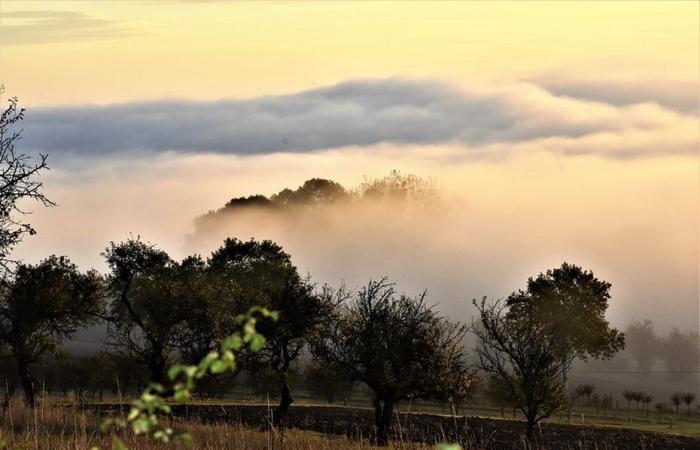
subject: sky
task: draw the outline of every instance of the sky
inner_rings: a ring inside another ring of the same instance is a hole
[[[48,153],[51,170],[44,176],[47,195],[59,205],[48,210],[35,206],[30,217],[39,232],[20,246],[16,255],[31,263],[52,253],[66,254],[82,267],[105,268],[99,253],[109,241],[139,235],[178,256],[212,249],[192,247],[193,219],[237,196],[273,193],[313,177],[331,178],[349,187],[394,169],[436,180],[450,207],[439,214],[368,220],[366,215],[338,216],[319,233],[309,233],[303,222],[269,224],[246,219],[229,225],[231,235],[275,239],[288,249],[297,265],[320,282],[358,284],[386,274],[411,294],[425,289],[446,313],[468,321],[471,298],[503,296],[524,285],[527,277],[566,261],[583,265],[613,284],[611,320],[622,327],[631,320],[651,318],[661,327],[698,328],[699,125],[699,4],[695,2],[409,2],[29,1],[0,0],[0,80],[27,110],[20,150]],[[369,226],[349,226],[347,222],[360,220]]]

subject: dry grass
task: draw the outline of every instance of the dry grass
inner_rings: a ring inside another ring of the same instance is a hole
[[[97,425],[99,418],[75,405],[67,407],[50,405],[46,402],[41,403],[36,409],[30,410],[16,400],[4,414],[0,430],[7,449],[22,449],[81,450],[96,447],[103,449],[110,449],[112,436],[104,436],[99,433]],[[277,433],[258,430],[238,424],[203,424],[178,420],[172,420],[169,424],[179,432],[188,432],[195,438],[191,449],[212,450],[217,449],[256,450],[275,450],[284,448],[286,450],[367,450],[378,449],[365,441],[348,439],[306,431],[288,430],[283,437],[284,443],[282,448],[282,437]],[[148,438],[132,436],[129,432],[120,436],[131,450],[148,450],[178,447],[162,445]],[[407,450],[426,450],[434,448],[419,443],[393,443],[389,448]]]

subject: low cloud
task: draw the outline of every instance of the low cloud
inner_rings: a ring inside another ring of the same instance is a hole
[[[48,11],[17,11],[1,12],[0,17],[3,23],[0,27],[0,41],[3,46],[37,44],[109,39],[126,35],[127,31],[116,21],[97,18],[81,12],[73,11]]]
[[[32,110],[26,121],[23,146],[37,151],[97,156],[128,152],[140,155],[151,155],[165,152],[234,154],[241,155],[304,152],[350,147],[367,147],[386,143],[404,146],[451,144],[463,147],[465,155],[482,155],[489,148],[507,149],[545,144],[545,149],[561,142],[561,149],[551,148],[563,154],[598,154],[609,157],[623,157],[695,154],[697,150],[697,125],[695,116],[651,102],[616,104],[569,96],[558,96],[534,83],[516,83],[493,86],[458,86],[434,81],[397,79],[348,81],[336,85],[285,95],[260,97],[242,100],[200,101],[170,100],[128,103],[98,106],[58,107]],[[668,137],[660,147],[653,138],[647,146],[644,138]]]
[[[675,81],[653,82],[594,80],[574,80],[560,77],[535,79],[535,82],[555,95],[566,96],[611,104],[617,106],[623,106],[642,103],[653,103],[680,113],[697,115],[700,107],[700,83]]]

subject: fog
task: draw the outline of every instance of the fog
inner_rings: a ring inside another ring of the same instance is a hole
[[[609,316],[621,328],[634,319],[653,318],[663,330],[676,325],[697,329],[697,277],[694,269],[695,253],[687,239],[694,239],[689,224],[668,223],[667,219],[678,206],[671,200],[654,204],[653,211],[644,211],[644,204],[630,205],[621,198],[627,195],[624,188],[592,199],[576,186],[575,173],[573,179],[558,185],[558,189],[541,189],[523,182],[504,191],[504,186],[490,186],[476,179],[457,188],[437,182],[435,195],[428,198],[389,198],[340,201],[324,206],[290,205],[281,210],[259,207],[230,208],[199,221],[186,240],[186,252],[208,254],[227,236],[275,240],[286,249],[301,270],[309,272],[317,282],[357,287],[369,279],[388,276],[400,290],[412,295],[427,289],[430,298],[446,315],[461,320],[471,320],[471,299],[483,296],[502,297],[523,286],[528,277],[567,261],[591,270],[599,277],[613,283],[613,295]],[[671,303],[679,310],[667,308]],[[238,192],[247,195],[257,192]]]
[[[688,158],[672,158],[613,161],[592,156],[562,157],[545,153],[517,153],[507,158],[474,160],[454,157],[456,150],[447,147],[407,148],[375,147],[295,155],[278,154],[250,157],[211,155],[167,155],[160,158],[59,165],[46,174],[46,194],[59,205],[54,208],[36,208],[28,218],[39,232],[18,246],[17,256],[31,263],[53,253],[67,255],[81,267],[106,271],[100,252],[109,243],[137,234],[179,258],[195,251],[206,256],[226,236],[274,240],[283,245],[301,271],[310,273],[316,282],[357,287],[371,278],[390,276],[399,290],[413,295],[427,288],[429,299],[454,320],[471,320],[471,298],[501,297],[524,285],[528,277],[567,261],[583,266],[613,284],[609,317],[614,324],[624,328],[630,321],[651,318],[662,332],[674,326],[697,330],[698,312],[697,230],[698,226],[697,164]],[[428,206],[408,202],[356,203],[313,210],[301,209],[275,214],[253,210],[228,216],[206,230],[194,228],[194,218],[223,206],[231,198],[261,193],[269,196],[285,188],[295,188],[311,177],[334,179],[350,189],[359,185],[364,178],[382,178],[393,168],[434,180],[439,196]]]

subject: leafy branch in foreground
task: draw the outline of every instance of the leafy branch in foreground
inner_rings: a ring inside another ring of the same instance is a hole
[[[235,319],[242,327],[242,333],[234,333],[223,340],[220,345],[220,351],[213,351],[208,354],[196,365],[188,365],[178,364],[171,366],[167,372],[168,381],[163,383],[151,383],[137,400],[133,402],[129,413],[126,418],[108,418],[102,421],[100,428],[103,434],[114,430],[130,428],[135,435],[146,435],[164,443],[175,441],[187,445],[191,444],[191,436],[185,433],[176,435],[171,427],[161,427],[158,420],[158,413],[169,414],[171,410],[165,395],[171,395],[176,402],[188,401],[196,387],[196,382],[208,374],[215,375],[235,370],[237,365],[235,353],[240,351],[246,346],[253,352],[259,351],[265,344],[265,337],[255,330],[258,317],[278,320],[278,313],[259,307],[253,307],[245,314],[240,315]],[[113,450],[127,450],[126,445],[115,435],[112,445]]]

